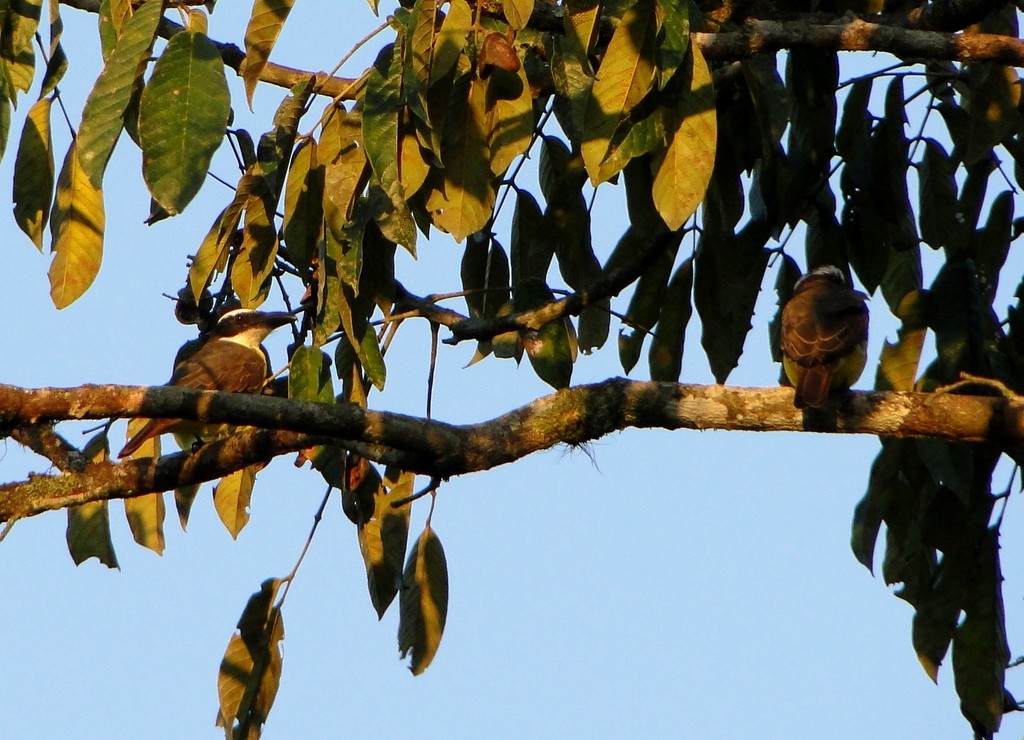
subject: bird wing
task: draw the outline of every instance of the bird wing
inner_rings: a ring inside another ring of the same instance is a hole
[[[169,385],[206,390],[217,390],[239,393],[253,393],[260,390],[268,374],[268,363],[262,350],[256,350],[228,340],[214,339],[208,342],[193,355],[176,366]]]
[[[804,367],[830,363],[848,354],[867,339],[868,310],[865,304],[866,296],[854,290],[836,291],[810,291],[795,296],[792,300],[799,303],[783,315],[783,351],[795,362]]]

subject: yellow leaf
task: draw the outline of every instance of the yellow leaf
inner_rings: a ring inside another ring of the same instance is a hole
[[[667,132],[674,128],[666,150],[655,152],[653,167],[655,172],[652,194],[656,209],[671,230],[678,229],[695,211],[704,198],[714,165],[717,134],[717,124],[714,93],[710,71],[698,47],[691,45],[692,71],[689,90],[679,97],[676,109],[668,116]]]
[[[232,635],[222,661],[218,677],[219,708],[217,725],[231,731],[228,737],[245,738],[258,737],[273,704],[280,682],[283,660],[280,644],[284,638],[283,616],[275,600],[282,581],[278,579],[268,579],[261,584],[261,589],[250,597],[237,625],[237,632]]]
[[[399,180],[406,198],[413,196],[423,185],[429,173],[430,168],[424,157],[416,136],[408,133],[400,135],[399,170]]]
[[[56,195],[51,217],[52,250],[55,255],[50,267],[51,298],[58,310],[67,307],[86,291],[97,275],[102,257],[103,236],[105,221],[102,190],[93,187],[78,162],[76,147],[72,143],[57,182]]]
[[[224,477],[214,489],[214,504],[218,515],[232,537],[236,538],[249,520],[249,506],[252,492],[255,481],[256,466],[249,466]]]
[[[274,207],[263,194],[253,193],[247,199],[242,241],[232,269],[232,286],[241,303],[243,308],[255,308],[264,302],[269,290],[269,280],[274,264],[278,248],[277,230],[273,222]]]
[[[595,185],[608,179],[615,172],[602,172],[601,165],[608,155],[610,142],[620,124],[626,120],[630,111],[650,90],[654,81],[655,70],[654,57],[657,28],[655,9],[652,0],[639,0],[623,16],[610,41],[596,77],[584,116],[583,142],[581,152],[588,175]]]
[[[43,97],[32,106],[25,121],[15,162],[14,185],[15,220],[24,233],[31,239],[38,249],[42,249],[43,230],[49,215],[54,183],[54,165],[50,127],[50,114],[52,99]]]
[[[248,104],[252,107],[252,97],[257,83],[293,5],[295,0],[254,0],[250,19],[246,29],[244,41],[246,54],[240,73],[243,78]]]
[[[112,543],[110,533],[108,505],[106,501],[95,501],[67,508],[68,520],[66,538],[69,552],[77,566],[93,556],[110,568],[119,568]],[[110,459],[106,433],[101,431],[90,439],[83,450],[85,457],[91,462],[101,462]]]
[[[506,171],[514,159],[526,151],[530,143],[534,127],[533,103],[525,68],[521,65],[514,77],[514,87],[502,92],[510,97],[498,97],[489,107],[487,117],[487,129],[489,133],[490,161],[491,172],[499,176]],[[492,94],[495,85],[499,84],[500,77],[495,73],[488,80],[488,97]],[[500,76],[506,79],[513,75],[505,74]]]
[[[511,26],[518,30],[525,28],[532,14],[534,8],[535,0],[504,0],[502,7],[506,18]]]
[[[439,539],[428,525],[418,539],[405,567],[400,602],[399,647],[402,659],[411,653],[410,669],[414,675],[419,675],[428,667],[435,655],[442,637],[446,619],[448,603],[448,577],[445,555]]]

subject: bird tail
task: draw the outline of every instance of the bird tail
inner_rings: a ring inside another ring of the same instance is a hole
[[[832,376],[832,371],[830,367],[823,365],[816,365],[806,369],[801,376],[795,390],[795,404],[797,408],[811,407],[816,408],[824,405],[828,398]]]
[[[148,440],[162,433],[174,421],[165,419],[151,419],[134,435],[128,440],[125,445],[118,454],[119,459],[127,457],[135,453]]]

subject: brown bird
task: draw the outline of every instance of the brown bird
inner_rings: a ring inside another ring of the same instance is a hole
[[[782,313],[781,345],[785,373],[795,389],[795,404],[798,408],[823,406],[832,392],[847,391],[860,376],[866,363],[869,315],[866,295],[847,286],[842,272],[836,266],[825,266],[814,269],[797,281],[791,298],[784,307]]]
[[[238,393],[256,393],[261,390],[270,373],[266,351],[260,344],[274,329],[294,321],[295,317],[285,312],[264,313],[246,309],[237,309],[224,314],[214,326],[207,341],[193,354],[176,364],[171,379],[167,385],[205,390],[214,390]],[[137,451],[147,440],[165,433],[186,433],[195,434],[204,430],[204,425],[180,419],[151,419],[128,441],[117,457],[123,458]]]

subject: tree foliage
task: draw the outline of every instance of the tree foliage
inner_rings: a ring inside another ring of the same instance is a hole
[[[1018,66],[1024,64],[1016,7],[1006,2],[814,4],[813,13],[753,2],[404,0],[387,18],[374,63],[353,79],[303,72],[270,61],[294,2],[254,0],[242,51],[209,38],[206,12],[183,4],[179,26],[161,1],[47,2],[48,43],[35,50],[42,0],[0,2],[0,153],[16,124],[13,218],[34,245],[53,254],[49,272],[53,305],[64,309],[88,291],[103,259],[105,168],[115,145],[126,136],[141,151],[152,224],[186,210],[206,179],[213,154],[227,140],[237,153],[241,173],[217,220],[190,247],[176,314],[202,332],[226,308],[281,300],[301,313],[283,389],[293,411],[256,418],[263,398],[219,414],[216,403],[178,406],[183,417],[259,425],[277,432],[244,432],[248,448],[223,440],[156,461],[158,447],[117,465],[109,461],[108,427],[79,452],[52,430],[55,420],[96,416],[101,395],[82,388],[79,406],[55,405],[27,420],[13,407],[0,408],[0,429],[74,477],[73,499],[52,497],[38,478],[0,486],[0,520],[68,507],[68,546],[76,562],[92,557],[116,567],[105,501],[126,496],[133,535],[142,546],[163,549],[163,490],[172,490],[183,525],[199,483],[216,478],[215,508],[233,537],[245,526],[257,470],[276,455],[296,450],[341,498],[357,530],[373,606],[380,616],[400,596],[399,648],[423,672],[439,647],[448,606],[447,568],[440,539],[429,523],[407,554],[411,502],[447,477],[511,461],[531,450],[545,412],[564,420],[553,439],[574,445],[628,424],[672,425],[649,410],[659,391],[621,384],[558,393],[493,424],[523,445],[479,444],[434,421],[373,416],[373,396],[387,388],[387,348],[406,319],[448,328],[448,343],[476,341],[475,361],[528,360],[533,372],[556,390],[569,388],[579,355],[606,349],[614,322],[621,365],[627,375],[646,357],[650,379],[675,385],[683,367],[685,330],[696,311],[704,353],[718,383],[726,383],[745,347],[757,294],[772,272],[781,307],[804,269],[831,264],[854,277],[900,325],[875,362],[875,389],[906,394],[849,399],[797,417],[801,429],[870,431],[862,404],[903,404],[921,418],[935,392],[989,396],[993,423],[972,434],[952,403],[930,425],[890,426],[853,519],[852,552],[870,570],[882,532],[881,574],[914,609],[912,645],[933,680],[949,651],[962,710],[977,736],[991,736],[1016,703],[1003,684],[1009,662],[998,541],[1005,495],[992,490],[998,460],[1020,461],[1019,394],[1024,388],[1024,279],[1003,269],[1011,243],[1024,231],[1014,196],[1024,181],[1024,127]],[[290,577],[268,579],[247,604],[221,666],[219,723],[238,736],[259,734],[281,677],[282,606]],[[66,152],[55,152],[51,132],[64,69],[62,4],[96,12],[105,61]],[[415,256],[439,232],[461,244],[462,311],[405,290],[395,266],[399,248]],[[592,246],[592,207],[596,193],[625,200],[628,217],[615,250],[602,262]],[[265,134],[231,127],[232,106],[249,105],[259,84],[287,88]],[[895,62],[865,72],[839,60],[841,51],[888,51]],[[147,416],[163,397],[114,409],[113,416]],[[247,100],[231,100],[224,67],[242,76]],[[11,109],[37,83],[38,99],[16,123]],[[768,404],[753,412],[763,429],[784,428]],[[313,415],[298,400],[335,407],[336,415],[320,422]],[[999,282],[1017,285],[1015,306],[997,304]],[[636,390],[635,407],[606,400]],[[415,495],[414,474],[429,475],[427,488]]]

